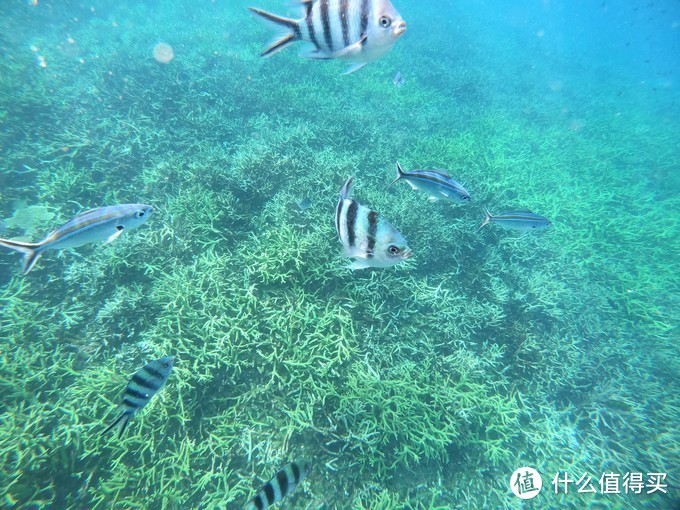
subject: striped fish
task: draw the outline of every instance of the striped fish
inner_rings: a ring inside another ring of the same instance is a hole
[[[126,429],[131,417],[148,404],[151,399],[165,384],[172,370],[174,362],[174,357],[169,356],[150,362],[134,374],[126,387],[120,407],[121,411],[115,421],[108,426],[101,434],[104,435],[120,424],[118,438],[120,439]]]
[[[261,55],[266,57],[276,53],[295,41],[305,41],[310,43],[309,49],[300,53],[303,57],[322,60],[337,59],[348,62],[350,66],[344,74],[349,74],[362,68],[369,62],[377,60],[389,51],[406,30],[406,24],[389,0],[304,0],[302,3],[305,10],[303,18],[296,20],[283,17],[255,8],[250,10],[272,24],[281,32]]]
[[[391,267],[412,256],[412,252],[409,248],[403,236],[386,220],[376,212],[362,205],[350,198],[353,177],[349,177],[344,184],[336,210],[335,218],[337,231],[344,250],[344,255],[355,259],[349,267],[351,269],[360,269],[370,267]]]
[[[297,460],[289,464],[277,473],[273,478],[263,485],[254,497],[246,506],[244,510],[265,510],[270,506],[280,501],[294,490],[306,477],[310,468],[309,462]]]
[[[494,223],[504,228],[522,231],[541,230],[549,227],[552,225],[551,221],[544,217],[534,213],[529,210],[522,210],[506,212],[496,216],[492,215],[486,207],[484,207],[486,217],[483,223],[478,227],[477,231],[489,223]]]
[[[397,161],[397,178],[386,187],[388,188],[401,179],[405,180],[414,190],[421,190],[429,194],[431,200],[435,201],[444,198],[463,203],[468,203],[471,198],[467,190],[459,183],[451,178],[446,171],[438,170],[415,170],[411,172],[405,172]]]
[[[43,240],[37,243],[30,243],[4,239],[0,239],[0,245],[14,250],[23,253],[24,257],[23,275],[27,274],[32,270],[44,251],[52,249],[57,250],[76,247],[93,242],[104,241],[106,245],[118,238],[124,231],[133,229],[145,222],[153,211],[152,206],[141,204],[123,204],[93,209],[79,215],[54,231]]]

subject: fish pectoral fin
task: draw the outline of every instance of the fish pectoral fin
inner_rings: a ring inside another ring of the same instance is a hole
[[[371,267],[366,260],[354,260],[346,267],[349,269],[354,270],[365,269]]]
[[[122,234],[124,230],[124,226],[117,226],[117,231],[113,234],[104,242],[103,246],[105,246],[114,241]]]
[[[350,57],[348,56],[356,55],[360,54],[362,50],[367,38],[365,33],[357,42],[346,47],[331,54],[332,58],[336,58],[340,59]],[[365,62],[361,66],[365,65]]]
[[[429,196],[428,199],[428,201],[432,202],[436,202],[439,201],[439,197],[431,196]]]
[[[344,72],[342,74],[343,76],[351,74],[359,70],[364,67],[367,63],[365,62],[360,62],[352,65]]]
[[[443,191],[438,192],[444,197],[447,198],[451,198],[451,196],[445,192]]]

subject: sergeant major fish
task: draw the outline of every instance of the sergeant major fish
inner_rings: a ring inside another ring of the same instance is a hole
[[[342,188],[335,215],[336,229],[343,247],[344,255],[355,259],[349,267],[351,269],[360,269],[370,267],[389,267],[411,257],[412,253],[403,236],[386,220],[376,212],[362,205],[350,198],[353,177],[349,177]]]
[[[251,501],[246,506],[244,510],[266,510],[269,506],[281,501],[284,497],[292,492],[306,477],[310,468],[309,462],[303,461],[294,461],[279,471],[273,478],[263,485]]]
[[[134,229],[146,221],[153,211],[152,206],[141,204],[123,204],[93,209],[82,213],[54,231],[37,244],[5,239],[0,239],[0,245],[14,250],[23,253],[24,257],[23,275],[27,274],[32,270],[44,251],[52,249],[57,250],[76,247],[93,242],[103,241],[107,244],[115,240],[125,231]]]
[[[144,366],[133,375],[125,389],[121,405],[121,410],[115,421],[108,426],[101,434],[104,435],[120,424],[118,438],[120,439],[126,429],[130,419],[140,410],[148,404],[151,399],[165,384],[172,370],[174,362],[174,357],[168,356],[151,362]]]
[[[362,68],[369,62],[377,60],[389,51],[406,30],[406,24],[389,0],[304,0],[305,17],[297,20],[282,17],[257,8],[248,8],[253,12],[284,31],[261,55],[265,57],[272,55],[294,42],[302,40],[312,44],[309,50],[300,54],[306,58],[323,60],[336,59],[345,61],[351,64],[344,74],[349,74]]]
[[[463,203],[468,203],[471,198],[467,190],[459,183],[451,178],[445,171],[429,170],[414,170],[411,172],[405,172],[397,161],[397,177],[386,187],[388,188],[401,179],[405,180],[414,190],[422,190],[429,194],[431,200],[435,201],[439,199],[444,198]]]
[[[496,216],[492,215],[486,207],[484,207],[486,217],[484,221],[477,230],[478,231],[487,224],[492,223],[496,224],[504,228],[522,231],[537,230],[541,230],[549,227],[552,225],[551,221],[544,217],[534,213],[527,209],[515,211],[506,212]]]

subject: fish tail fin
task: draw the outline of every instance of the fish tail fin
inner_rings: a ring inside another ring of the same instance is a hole
[[[485,215],[486,216],[484,221],[483,222],[477,229],[475,232],[478,232],[479,230],[490,222],[492,218],[492,216],[488,209],[489,208],[484,207]]]
[[[397,177],[384,189],[388,189],[390,187],[403,177],[405,173],[402,168],[398,161],[396,163],[397,173]]]
[[[353,178],[351,175],[346,181],[343,186],[341,190],[340,195],[341,200],[347,199],[350,198],[353,184]]]
[[[23,242],[4,239],[0,239],[0,245],[18,252],[22,253],[24,257],[24,261],[23,274],[26,275],[31,271],[41,256],[40,244]]]
[[[251,7],[249,10],[263,19],[276,29],[278,33],[275,36],[270,42],[268,47],[261,54],[262,57],[267,57],[276,53],[292,43],[301,39],[301,31],[298,21],[292,19],[279,16],[260,9]]]
[[[131,416],[131,413],[124,411],[122,411],[117,417],[100,435],[105,435],[117,426],[122,423],[122,424],[119,430],[118,436],[119,440],[122,436],[125,429],[126,429]]]

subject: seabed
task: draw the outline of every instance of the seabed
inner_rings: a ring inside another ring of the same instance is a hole
[[[307,480],[279,507],[303,509],[398,510],[534,508],[674,508],[679,494],[553,494],[550,482],[556,473],[591,474],[594,485],[604,472],[666,472],[668,483],[680,485],[680,403],[678,338],[680,219],[677,89],[657,90],[614,81],[597,69],[566,58],[540,58],[532,68],[518,56],[520,42],[497,43],[457,19],[458,38],[436,36],[452,27],[424,6],[431,27],[399,42],[390,56],[346,78],[340,65],[305,61],[291,49],[266,60],[258,57],[269,32],[252,19],[242,4],[175,2],[172,11],[146,6],[41,2],[36,8],[17,1],[0,4],[0,236],[36,240],[86,208],[129,202],[151,203],[156,211],[145,225],[109,245],[46,253],[31,274],[22,277],[17,254],[0,253],[0,507],[23,509],[240,509],[260,485],[294,457],[314,463]],[[334,229],[333,214],[341,184],[354,174],[356,199],[385,215],[404,235],[416,256],[393,269],[348,271]],[[131,423],[123,439],[99,435],[113,417],[128,377],[149,361],[164,355],[177,356],[168,384]],[[403,183],[383,189],[394,177],[397,158],[405,169],[445,165],[472,194],[471,204],[431,203]],[[493,211],[522,206],[550,217],[554,226],[545,233],[524,235],[488,226],[476,233],[485,204]],[[510,494],[509,475],[522,465],[543,473],[544,493],[527,504]],[[158,39],[172,44],[176,57],[165,65],[150,55]],[[403,88],[391,84],[397,69],[406,76]]]

